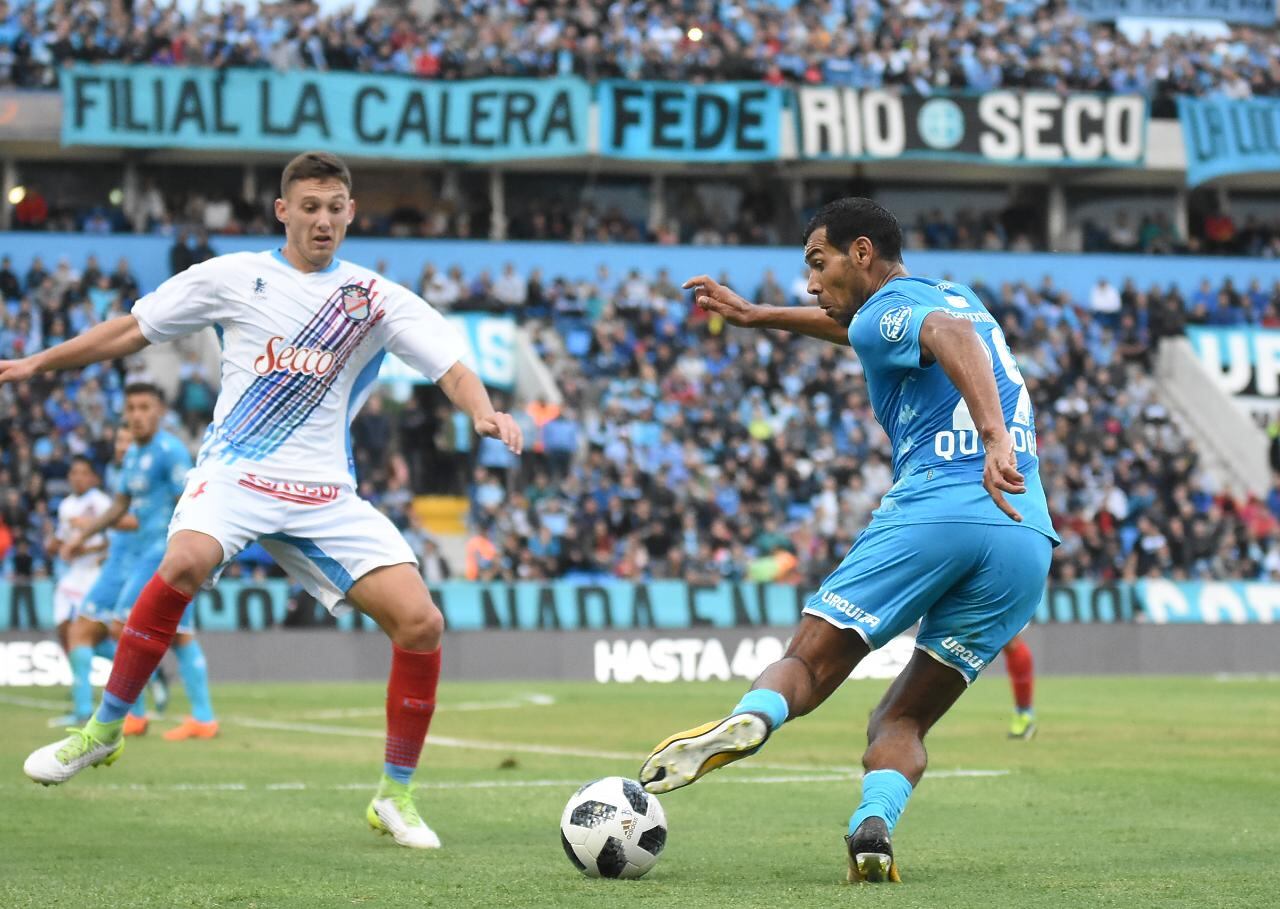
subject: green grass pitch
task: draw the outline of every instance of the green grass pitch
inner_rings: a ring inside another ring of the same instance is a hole
[[[815,714],[786,727],[755,757],[662,799],[671,828],[667,848],[656,868],[640,881],[587,880],[568,864],[557,839],[558,814],[578,783],[604,775],[634,776],[647,749],[668,733],[721,715],[742,690],[739,684],[611,685],[548,683],[444,684],[420,778],[419,806],[445,842],[439,853],[404,850],[367,830],[362,816],[381,763],[381,685],[220,685],[214,692],[224,734],[213,742],[166,743],[157,734],[131,741],[120,762],[48,790],[28,782],[19,769],[27,752],[56,736],[45,724],[62,702],[59,689],[0,689],[0,907],[569,907],[1045,907],[1274,907],[1280,900],[1280,684],[1268,679],[1222,681],[1204,678],[1043,679],[1037,691],[1042,732],[1030,743],[1005,740],[1009,689],[997,673],[968,693],[929,738],[933,771],[917,790],[894,838],[905,882],[901,887],[845,886],[841,835],[859,792],[854,777],[866,715],[887,683],[851,682]],[[955,775],[956,770],[1001,771],[989,776]]]

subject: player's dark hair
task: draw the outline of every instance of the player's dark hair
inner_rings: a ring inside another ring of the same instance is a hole
[[[869,198],[861,197],[847,197],[827,203],[819,209],[805,227],[802,242],[807,243],[810,236],[817,230],[826,227],[827,243],[845,252],[858,237],[868,237],[880,258],[893,262],[900,262],[902,251],[902,230],[895,216],[885,208]]]
[[[166,403],[164,392],[157,385],[147,382],[134,382],[127,385],[124,389],[124,393],[126,398],[132,395],[141,394],[148,394],[157,398],[162,405]]]
[[[281,198],[284,198],[290,185],[295,182],[308,179],[323,180],[336,179],[344,185],[350,194],[352,187],[352,181],[349,169],[343,160],[332,153],[320,151],[308,151],[295,156],[285,167],[281,179]]]
[[[70,464],[82,463],[97,475],[98,472],[97,467],[91,459],[85,455],[80,454],[70,457]]]

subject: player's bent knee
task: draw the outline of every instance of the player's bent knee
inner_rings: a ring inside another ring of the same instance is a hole
[[[440,644],[444,627],[444,621],[441,612],[428,598],[421,606],[412,610],[399,621],[392,634],[392,641],[402,649],[420,652],[435,650]]]
[[[171,539],[157,573],[169,585],[189,596],[194,596],[222,559],[222,546],[213,538],[203,534],[183,531]]]
[[[187,595],[194,596],[209,574],[210,569],[197,554],[181,549],[172,549],[166,553],[157,573],[169,585]]]
[[[77,620],[70,625],[67,633],[68,647],[73,648],[80,646],[93,646],[97,644],[99,637],[95,630],[101,627],[92,622]]]

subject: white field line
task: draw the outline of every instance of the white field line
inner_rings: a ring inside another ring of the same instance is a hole
[[[1213,676],[1214,682],[1225,683],[1248,682],[1280,682],[1280,673],[1218,673]]]
[[[429,746],[483,751],[523,753],[602,760],[635,761],[640,757],[635,753],[541,744],[486,741],[431,735],[425,743]],[[382,740],[385,736],[382,730],[323,724],[279,721],[233,715],[226,720],[235,725],[272,731],[295,732],[329,736],[364,738]],[[753,761],[741,769],[767,770],[776,772],[807,774],[803,779],[818,781],[824,778],[843,779],[857,779],[860,775],[858,768],[783,764]],[[1008,775],[1008,770],[956,769],[928,771],[926,775],[932,778],[990,777]],[[44,709],[64,707],[63,702],[0,695],[0,703]],[[791,777],[778,777],[779,780],[792,781]],[[752,775],[751,780],[768,779]]]
[[[70,701],[65,699],[59,700],[34,698],[12,695],[0,694],[0,703],[14,706],[45,710],[55,710],[65,712],[70,708]]]
[[[374,792],[377,783],[367,782],[330,785],[314,785],[293,781],[287,782],[256,784],[239,783],[107,784],[94,786],[94,790],[117,791],[160,792],[359,791]],[[582,780],[558,779],[535,779],[531,780],[483,780],[448,782],[432,781],[415,782],[414,789],[444,791],[491,789],[523,789],[546,788],[574,789],[581,786]],[[833,782],[844,783],[852,781],[857,776],[849,774],[750,776],[728,774],[705,779],[701,785],[779,785]],[[1009,774],[1007,770],[991,771],[945,770],[927,772],[926,776],[935,779],[1002,776]],[[31,788],[20,783],[0,783],[0,788]]]
[[[489,701],[467,701],[441,704],[436,707],[436,712],[470,712],[548,706],[555,704],[555,698],[549,695],[535,693],[513,699]],[[385,707],[367,707],[309,711],[296,714],[299,719],[316,720],[350,719],[359,718],[379,718],[385,715]]]
[[[530,743],[517,743],[474,740],[432,735],[425,741],[428,746],[488,751],[526,753],[605,760],[636,761],[638,757],[636,753],[611,751]],[[380,730],[365,729],[337,726],[272,721],[246,717],[232,717],[231,722],[245,726],[275,731],[284,731],[353,737],[383,739],[385,734]],[[854,779],[860,777],[860,771],[852,767],[830,767],[753,762],[741,768],[809,774],[794,780],[830,777],[836,779]],[[951,770],[928,771],[926,775],[935,778],[988,777],[1008,775],[1009,770],[955,769]],[[793,781],[790,776],[778,780]]]

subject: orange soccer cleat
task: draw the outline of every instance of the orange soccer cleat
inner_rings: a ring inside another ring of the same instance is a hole
[[[193,717],[186,716],[180,725],[164,733],[163,738],[168,741],[180,741],[190,739],[210,739],[216,736],[220,728],[216,720],[205,722],[196,721]]]
[[[144,735],[148,732],[149,720],[146,716],[141,717],[130,714],[126,714],[122,731],[124,736],[139,736]]]

